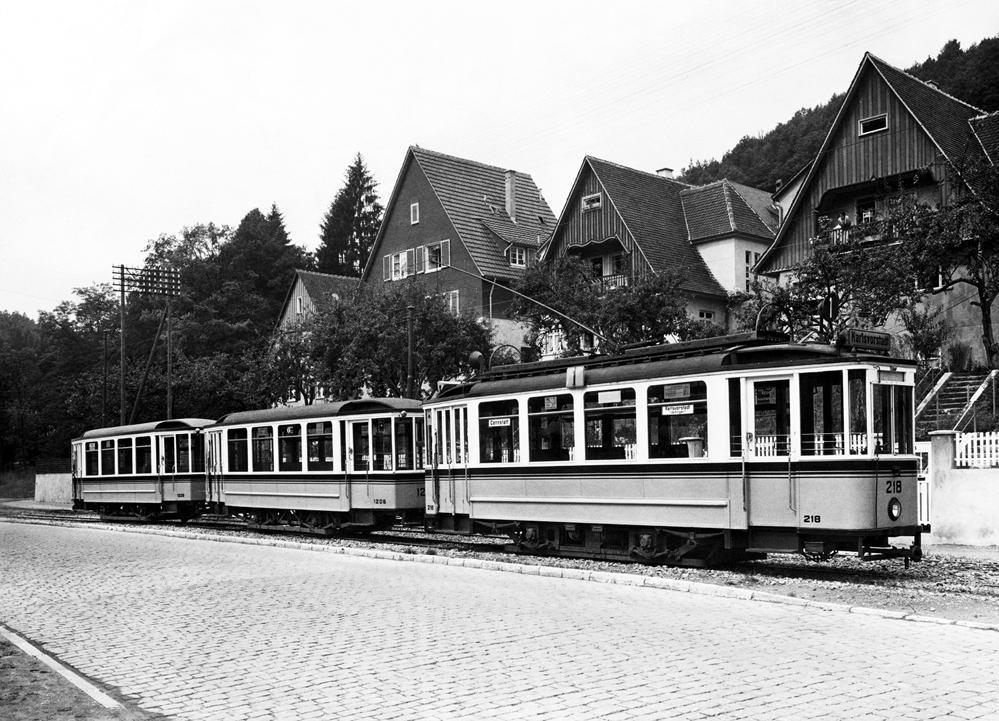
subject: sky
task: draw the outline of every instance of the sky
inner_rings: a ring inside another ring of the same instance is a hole
[[[112,281],[112,265],[141,265],[148,241],[203,221],[236,226],[249,210],[278,205],[294,243],[315,250],[321,223],[353,157],[360,151],[386,203],[409,145],[414,145],[532,174],[557,216],[585,154],[650,171],[720,157],[744,136],[764,133],[803,107],[813,107],[846,90],[866,50],[902,69],[937,53],[949,38],[966,47],[999,32],[999,4],[992,0],[669,1],[509,0],[502,2],[364,2],[86,1],[0,0],[0,309],[34,317],[74,298],[73,289]]]

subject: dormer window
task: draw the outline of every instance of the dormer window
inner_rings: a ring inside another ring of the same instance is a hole
[[[859,129],[858,136],[863,136],[883,131],[888,129],[887,113],[859,120]]]
[[[525,247],[517,246],[512,246],[510,249],[510,266],[523,267],[527,265],[527,250]]]
[[[419,202],[415,202],[410,205],[410,219],[411,225],[418,224],[420,219],[420,211]]]
[[[602,198],[601,193],[596,193],[584,196],[581,198],[581,212],[586,212],[591,210],[600,209],[602,202]]]

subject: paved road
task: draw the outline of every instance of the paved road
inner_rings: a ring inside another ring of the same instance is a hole
[[[848,719],[999,718],[999,633],[667,591],[426,564],[404,563],[305,551],[83,529],[0,523],[0,620],[89,676],[118,689],[143,709],[182,719],[663,719],[667,718]]]

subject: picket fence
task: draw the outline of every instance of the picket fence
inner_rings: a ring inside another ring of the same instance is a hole
[[[999,431],[985,432],[957,433],[955,439],[955,453],[954,462],[956,468],[999,468]]]

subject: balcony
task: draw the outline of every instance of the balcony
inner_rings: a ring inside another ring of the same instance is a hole
[[[869,243],[881,240],[882,235],[876,222],[872,222],[846,228],[835,228],[821,232],[809,240],[812,246],[829,246],[833,247],[861,243]]]
[[[627,287],[631,282],[631,278],[629,274],[617,274],[615,275],[608,275],[596,277],[595,280],[599,284],[601,293],[618,288]]]

